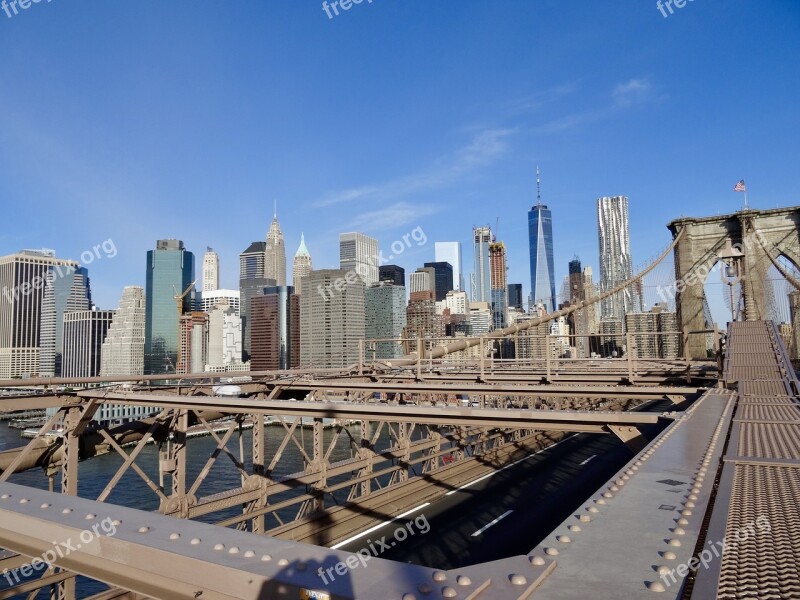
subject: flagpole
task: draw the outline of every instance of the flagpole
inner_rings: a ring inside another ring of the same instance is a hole
[[[745,185],[744,196],[744,209],[747,210],[748,210],[748,206],[747,195],[746,183]]]

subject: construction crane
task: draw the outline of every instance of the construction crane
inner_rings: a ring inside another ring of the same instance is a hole
[[[176,364],[174,367],[176,374],[181,363],[181,318],[183,314],[183,303],[185,298],[194,287],[197,281],[196,279],[184,290],[182,294],[178,294],[177,290],[173,284],[174,297],[177,306],[178,328],[177,351],[177,357]]]

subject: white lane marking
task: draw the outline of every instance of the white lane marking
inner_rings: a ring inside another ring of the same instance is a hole
[[[479,535],[494,525],[507,516],[513,512],[513,510],[509,510],[504,513],[480,529],[472,534],[472,538]]]
[[[365,536],[377,530],[386,525],[403,518],[417,511],[430,505],[429,501],[417,507],[409,510],[389,520],[383,522],[363,532],[349,538],[330,547],[332,549],[337,549],[355,540]]]
[[[585,465],[598,455],[593,455],[580,463],[580,466],[584,466]]]
[[[479,482],[489,478],[507,469],[516,465],[545,451],[553,448],[561,443],[573,438],[580,434],[574,434],[545,448],[520,459],[502,468],[483,476],[446,493],[446,497],[471,486]]]

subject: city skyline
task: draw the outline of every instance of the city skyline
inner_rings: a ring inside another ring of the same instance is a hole
[[[600,196],[627,195],[631,202],[631,245],[637,257],[651,257],[670,242],[666,223],[680,215],[727,213],[742,207],[743,197],[730,191],[733,183],[746,178],[750,205],[760,209],[796,203],[797,136],[800,131],[794,108],[800,82],[784,75],[799,70],[800,58],[790,51],[800,28],[800,11],[795,4],[777,4],[769,12],[752,3],[732,1],[727,12],[698,1],[666,20],[652,5],[590,3],[579,8],[543,3],[515,3],[487,18],[484,3],[464,2],[454,24],[449,6],[428,7],[424,24],[413,8],[389,1],[330,21],[316,5],[267,3],[220,12],[179,0],[144,14],[135,6],[75,6],[54,2],[2,22],[1,51],[30,59],[3,63],[3,102],[15,111],[0,123],[0,195],[5,205],[27,207],[9,215],[9,226],[0,239],[0,254],[55,244],[59,256],[75,258],[109,237],[117,243],[119,255],[89,265],[96,305],[112,309],[125,285],[144,285],[140,258],[156,238],[177,237],[200,256],[209,244],[220,254],[221,288],[237,288],[236,257],[251,240],[262,240],[278,200],[282,230],[294,251],[301,231],[318,268],[337,268],[337,233],[356,230],[389,243],[419,224],[432,240],[468,240],[472,224],[501,222],[499,236],[509,249],[509,281],[529,284],[526,228],[519,215],[533,203],[533,170],[538,163],[546,174],[548,198],[557,199],[556,280],[561,280],[574,253],[598,272],[593,203]],[[395,260],[409,272],[436,257],[427,247],[411,249]],[[146,38],[139,61],[158,66],[148,78],[128,65],[130,48]],[[58,78],[31,77],[30,60]],[[347,58],[330,62],[306,59],[321,52]],[[600,46],[609,54],[599,69],[592,58]],[[470,247],[465,247],[464,274],[472,271]],[[234,218],[223,218],[220,207],[235,207]],[[629,43],[607,46],[607,39],[626,39]],[[388,69],[410,76],[386,78]],[[456,64],[441,43],[461,57]],[[175,32],[170,40],[160,34],[164,27]],[[407,107],[423,93],[428,101]]]

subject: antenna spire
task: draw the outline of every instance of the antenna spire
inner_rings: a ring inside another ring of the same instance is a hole
[[[541,205],[541,187],[540,172],[538,164],[537,166],[536,172],[537,178],[537,205]]]
[[[277,199],[275,199],[274,202],[274,219],[277,219]]]

